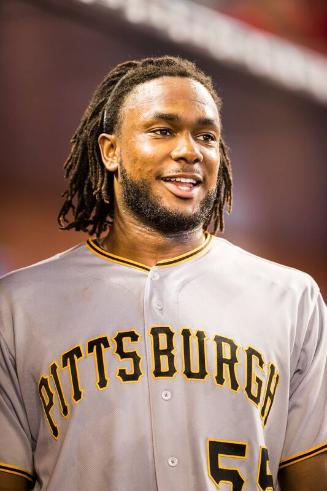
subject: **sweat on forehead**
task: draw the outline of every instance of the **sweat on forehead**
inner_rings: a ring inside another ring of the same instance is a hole
[[[186,80],[197,81],[203,91],[207,90],[215,104],[214,109],[220,111],[221,101],[213,85],[212,79],[191,61],[177,57],[164,56],[123,62],[112,69],[105,77],[95,91],[91,100],[72,138],[72,147],[69,155],[65,163],[65,170],[68,185],[64,195],[64,202],[58,216],[58,222],[61,229],[67,230],[72,228],[100,236],[114,221],[114,209],[113,174],[108,172],[103,164],[99,148],[98,138],[102,133],[111,134],[117,131],[117,123],[125,100],[134,88],[152,80],[168,77],[182,78]],[[230,212],[232,203],[232,173],[228,150],[220,135],[220,163],[217,187],[217,198],[210,217],[204,225],[204,230],[211,224],[214,231],[224,229],[224,209]],[[203,122],[208,114],[197,114],[197,120]]]
[[[119,65],[116,69],[118,71],[116,80],[115,71],[109,73],[109,80],[111,77],[110,90],[104,83],[103,90],[107,91],[107,95],[104,106],[103,123],[103,130],[109,134],[115,131],[124,101],[137,87],[142,86],[148,82],[164,78],[173,78],[191,80],[198,83],[210,93],[219,110],[221,101],[213,85],[211,78],[206,75],[191,62],[178,58],[162,57],[154,60],[154,64],[149,60],[143,60],[143,62],[134,64],[126,69],[124,73],[119,73]]]
[[[193,108],[195,117],[198,112],[204,118],[214,120],[219,127],[219,110],[216,102],[206,87],[198,81],[187,77],[176,77],[167,75],[159,78],[149,80],[136,86],[128,93],[123,101],[119,112],[118,123],[119,128],[126,115],[132,111],[140,111],[145,116],[150,116],[155,112],[165,112],[165,109],[169,108],[169,112],[175,113],[175,106]]]

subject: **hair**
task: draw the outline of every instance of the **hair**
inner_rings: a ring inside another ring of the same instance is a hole
[[[217,105],[218,111],[221,107],[221,101],[213,85],[212,79],[201,71],[194,63],[178,57],[164,56],[138,60],[128,61],[118,65],[112,70],[108,74],[96,89],[76,131],[71,140],[72,145],[70,153],[64,165],[66,179],[69,179],[67,190],[62,194],[64,202],[58,216],[58,222],[61,229],[66,230],[73,229],[87,232],[98,237],[112,224],[114,217],[114,204],[113,173],[108,171],[103,164],[97,138],[102,133],[114,134],[119,128],[122,107],[127,95],[138,85],[150,80],[165,76],[190,78],[199,82],[208,90]],[[224,207],[230,213],[232,205],[232,176],[231,165],[226,144],[221,137],[219,142],[220,158],[220,164],[218,173],[216,198],[212,208],[211,215],[203,225],[204,230],[211,226],[214,232],[224,230]],[[69,213],[73,214],[71,221],[66,217]]]

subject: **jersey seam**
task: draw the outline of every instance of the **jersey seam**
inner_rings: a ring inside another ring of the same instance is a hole
[[[11,351],[9,348],[8,344],[3,334],[3,333],[0,332],[0,337],[3,341],[3,348],[8,352],[10,359],[11,357],[11,362],[17,378],[18,387],[19,395],[21,402],[22,406],[23,406],[29,431],[29,434],[27,434],[24,428],[22,428],[27,438],[31,440],[32,444],[35,440],[33,436],[30,425],[30,422],[28,418],[28,413],[26,407],[24,398],[22,392],[19,377],[17,366],[16,357]],[[7,465],[0,462],[0,471],[2,465]]]
[[[8,343],[6,338],[4,334],[0,330],[0,338],[2,338],[4,344],[7,351],[8,351],[9,355],[11,358],[14,364],[16,365],[15,355],[14,355],[9,347],[9,343]]]
[[[301,347],[299,351],[298,357],[296,361],[295,371],[291,374],[291,379],[292,379],[295,373],[298,366],[301,355],[305,341],[308,331],[308,327],[312,318],[312,316],[314,312],[315,307],[316,307],[320,291],[317,291],[314,300],[312,303],[311,309],[308,316],[306,325],[304,330],[303,337],[301,340]],[[293,391],[293,392],[296,390],[297,386],[296,386]]]
[[[244,254],[250,256],[263,262],[271,264],[281,268],[282,269],[294,271],[301,274],[305,275],[310,278],[314,285],[316,290],[320,291],[319,287],[315,280],[309,274],[294,267],[288,266],[277,262],[257,255],[251,252],[246,250],[241,247],[234,244],[225,239],[221,238],[219,239],[221,240],[227,243],[227,244],[240,251]]]
[[[17,268],[2,275],[0,279],[4,280],[12,276],[22,272],[55,262],[55,261],[63,259],[70,254],[83,247],[84,247],[84,242],[81,242],[68,249],[53,255],[49,257],[29,265]]]
[[[154,433],[154,426],[153,421],[154,417],[153,412],[153,406],[151,398],[151,355],[149,356],[150,349],[149,346],[150,341],[147,335],[147,330],[149,327],[148,319],[146,313],[145,302],[149,286],[147,282],[146,284],[143,296],[143,325],[144,339],[145,349],[146,371],[146,379],[148,391],[148,403],[150,419],[150,425],[152,448],[153,463],[154,473],[154,477],[157,490],[158,488],[158,472],[156,462],[156,443]]]
[[[280,470],[281,469],[288,466],[293,464],[307,459],[319,454],[327,451],[327,441],[323,443],[311,448],[301,452],[282,460],[279,465]]]

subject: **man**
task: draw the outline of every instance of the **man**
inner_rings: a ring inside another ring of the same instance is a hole
[[[307,274],[263,260],[209,234],[207,228],[223,230],[223,207],[231,208],[231,166],[221,134],[220,101],[209,78],[191,63],[178,58],[164,57],[124,63],[113,69],[98,88],[72,141],[72,150],[65,167],[70,180],[58,221],[62,228],[88,231],[96,236],[88,242],[28,268],[9,274],[2,281],[0,376],[0,490],[27,490],[29,483],[37,490],[151,491],[260,490],[314,491],[327,489],[327,373],[326,358],[327,334],[324,322],[324,305],[317,285]]]

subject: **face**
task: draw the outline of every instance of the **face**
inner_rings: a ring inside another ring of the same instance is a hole
[[[120,127],[115,135],[100,135],[99,143],[104,163],[109,171],[114,172],[115,215],[123,210],[144,224],[164,233],[191,230],[202,224],[210,214],[216,194],[216,188],[219,165],[219,152],[220,120],[216,105],[207,89],[198,82],[187,78],[177,77],[161,77],[137,86],[127,97],[121,110]]]

